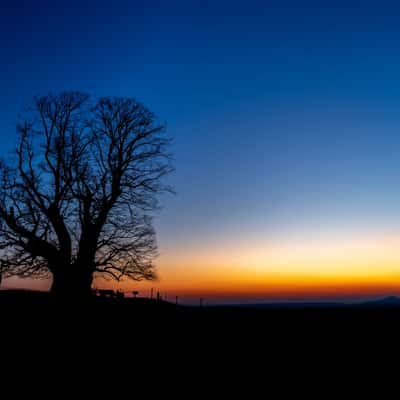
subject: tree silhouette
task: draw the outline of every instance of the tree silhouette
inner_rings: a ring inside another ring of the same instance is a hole
[[[53,276],[51,292],[61,296],[89,296],[93,278],[96,274],[118,280],[124,277],[136,280],[153,279],[155,275],[153,261],[157,253],[155,236],[150,213],[158,207],[158,193],[171,190],[161,181],[172,169],[168,150],[169,140],[164,134],[164,126],[156,122],[154,114],[133,98],[101,98],[92,105],[88,95],[77,92],[65,92],[60,94],[34,98],[32,106],[17,127],[19,137],[16,153],[6,162],[0,161],[0,240],[1,258],[7,276],[38,277]]]

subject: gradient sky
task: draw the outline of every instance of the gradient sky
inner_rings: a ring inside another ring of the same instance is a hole
[[[176,172],[170,179],[177,192],[177,196],[166,196],[156,220],[160,252],[158,261],[160,281],[149,285],[121,284],[126,291],[138,287],[146,294],[151,286],[173,296],[178,295],[189,301],[202,296],[210,301],[257,301],[267,299],[352,298],[400,293],[400,8],[383,1],[176,1],[114,1],[75,2],[25,1],[3,1],[0,13],[0,143],[3,156],[13,147],[16,115],[23,110],[33,95],[68,89],[86,91],[94,96],[109,95],[134,96],[155,112],[162,121],[167,121],[169,134],[173,137]]]

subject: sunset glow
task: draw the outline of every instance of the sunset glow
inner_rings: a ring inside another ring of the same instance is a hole
[[[160,208],[147,211],[154,224],[159,255],[155,260],[159,280],[148,282],[95,280],[94,287],[119,289],[131,295],[133,290],[145,297],[158,293],[172,301],[198,304],[201,297],[207,304],[299,300],[358,300],[400,294],[400,31],[400,8],[396,5],[381,8],[379,3],[294,1],[214,1],[205,6],[202,2],[173,0],[169,2],[114,2],[101,7],[95,2],[81,11],[81,3],[60,9],[46,1],[19,6],[10,3],[0,16],[5,62],[0,64],[2,89],[0,96],[0,158],[7,159],[16,142],[15,118],[34,95],[70,89],[89,93],[94,98],[105,96],[135,97],[153,112],[156,120],[166,124],[165,134],[172,139],[170,149],[175,172],[165,176],[165,184],[174,188],[176,194],[159,193]],[[2,281],[2,287],[49,289],[49,281],[13,278]],[[79,14],[79,21],[70,29]]]
[[[129,295],[132,290],[138,290],[144,296],[149,295],[152,287],[154,296],[157,291],[173,300],[178,296],[183,302],[196,303],[201,297],[213,303],[230,302],[278,301],[295,300],[354,300],[400,294],[400,254],[397,250],[400,246],[400,237],[389,235],[351,239],[347,238],[332,240],[317,239],[292,243],[264,243],[236,245],[229,248],[227,243],[216,243],[203,248],[199,246],[191,249],[171,250],[166,249],[158,260],[159,279],[154,282],[125,282],[117,283],[97,279],[96,286],[123,290]],[[47,289],[48,282],[37,281],[33,284],[39,289]],[[24,286],[22,281],[11,280],[7,286]]]
[[[260,243],[241,247],[239,244],[229,247],[220,243],[210,247],[189,249],[164,254],[158,261],[160,280],[156,282],[134,285],[146,293],[153,287],[172,298],[177,295],[185,297],[194,302],[200,297],[208,298],[216,302],[228,299],[241,301],[260,300],[353,299],[400,293],[400,255],[397,250],[400,246],[400,237],[390,236],[352,239],[300,241],[293,243]],[[121,283],[120,287],[127,291],[133,284]]]

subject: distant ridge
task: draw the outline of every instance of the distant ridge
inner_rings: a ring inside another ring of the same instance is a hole
[[[229,308],[234,307],[260,309],[264,308],[273,309],[280,309],[284,308],[291,309],[316,308],[352,308],[375,307],[400,307],[400,297],[394,296],[388,296],[382,298],[370,300],[346,302],[347,301],[322,301],[314,302],[310,301],[304,302],[270,302],[260,303],[238,304],[216,305],[213,307],[222,308],[227,307]]]
[[[375,306],[373,305],[377,306],[381,305],[382,306],[400,306],[400,297],[392,296],[388,296],[381,299],[374,300],[363,302],[363,304],[368,305]]]

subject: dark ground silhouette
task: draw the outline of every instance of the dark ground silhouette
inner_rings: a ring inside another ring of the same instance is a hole
[[[360,335],[365,337],[379,332],[389,335],[396,333],[400,320],[400,301],[396,298],[389,298],[350,305],[338,303],[316,303],[260,304],[240,306],[220,306],[198,307],[177,305],[166,301],[144,298],[108,298],[94,297],[84,303],[72,301],[68,303],[58,301],[48,293],[27,291],[3,290],[0,294],[0,318],[4,325],[23,323],[39,326],[48,324],[73,327],[77,325],[82,329],[121,332],[127,331],[137,334],[144,332],[152,332],[158,335],[176,337],[185,332],[189,335],[201,335],[204,340],[211,339],[216,335],[229,332],[230,337],[244,333],[273,338],[278,340],[288,337],[297,338],[324,335],[337,339]]]
[[[399,336],[400,308],[396,302],[367,304],[360,306],[337,307],[299,306],[275,307],[186,307],[166,302],[139,298],[96,298],[84,304],[55,302],[47,293],[8,291],[0,291],[0,339],[3,364],[16,371],[29,365],[37,369],[37,360],[44,362],[49,370],[53,364],[64,368],[66,364],[83,369],[83,375],[88,367],[98,375],[111,371],[117,375],[123,370],[128,374],[139,373],[148,377],[168,374],[171,382],[181,386],[182,373],[191,376],[197,370],[195,379],[207,385],[214,379],[227,371],[238,374],[238,379],[256,373],[264,375],[262,382],[272,379],[267,371],[273,371],[274,376],[284,377],[288,386],[292,381],[287,376],[303,376],[310,380],[310,373],[324,375],[329,367],[331,379],[335,379],[336,371],[347,371],[351,378],[361,369],[376,368],[388,362],[398,347]]]

